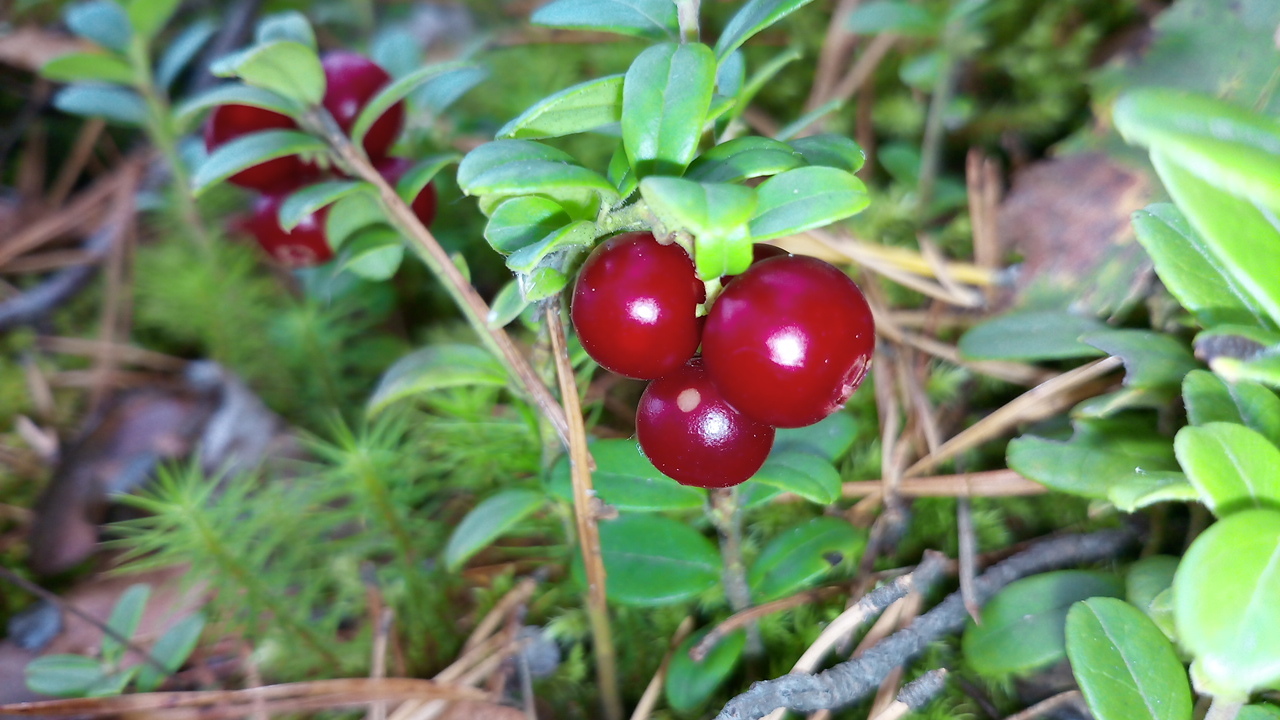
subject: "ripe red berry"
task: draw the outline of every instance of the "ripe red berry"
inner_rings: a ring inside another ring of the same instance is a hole
[[[695,358],[683,367],[649,384],[640,400],[636,420],[637,436],[641,449],[659,471],[685,485],[716,488],[733,486],[747,480],[760,469],[771,449],[775,435],[774,427],[751,419],[727,403],[710,381],[700,359]]]
[[[322,62],[327,85],[322,103],[344,132],[350,132],[358,116],[368,102],[391,81],[391,76],[382,68],[364,56],[352,52],[334,51],[324,55]],[[373,159],[384,157],[402,129],[404,118],[404,102],[398,102],[390,108],[372,125],[363,142],[364,151]]]
[[[433,182],[428,182],[410,204],[415,215],[424,226],[430,226],[436,215],[437,207],[437,192]],[[375,162],[374,166],[387,182],[394,187],[408,170],[413,166],[413,162],[405,158],[393,157],[387,157]]]
[[[276,261],[287,267],[307,267],[322,264],[332,259],[333,253],[327,241],[324,231],[325,208],[306,217],[291,231],[285,232],[278,222],[278,212],[285,196],[277,195],[262,195],[255,202],[252,215],[243,224],[244,229],[253,235],[261,247]]]
[[[571,312],[572,321],[585,350],[600,365],[618,374],[639,379],[655,379],[678,368],[691,358],[699,345],[700,324],[695,315],[702,285],[697,280],[692,260],[682,248],[675,244],[662,245],[649,232],[634,232],[616,236],[599,245],[590,255],[579,273],[573,293]]]
[[[799,427],[815,423],[840,408],[860,383],[868,370],[875,342],[874,325],[870,309],[861,292],[848,276],[828,263],[805,255],[769,259],[754,265],[726,287],[710,311],[703,337],[703,355],[709,376],[726,399],[748,417],[780,427]]]
[[[211,152],[223,144],[241,136],[266,130],[279,129],[298,129],[296,123],[288,116],[258,107],[234,104],[217,106],[209,116],[204,129],[205,149]],[[274,159],[246,169],[230,177],[228,182],[265,193],[287,193],[318,177],[319,169],[314,165],[302,161],[298,156],[291,155]]]

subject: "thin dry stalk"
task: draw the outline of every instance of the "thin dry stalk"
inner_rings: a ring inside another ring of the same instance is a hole
[[[264,685],[259,666],[252,656],[252,647],[247,643],[242,643],[240,648],[241,664],[245,671],[245,681],[248,689],[260,688]],[[250,716],[255,720],[268,720],[270,714],[267,709],[267,701],[260,697],[256,697],[251,700],[251,711]]]
[[[1003,497],[1037,495],[1047,492],[1046,488],[1012,470],[998,470],[917,478],[904,478],[898,486],[899,496],[906,497]],[[881,492],[883,487],[883,480],[849,481],[842,484],[842,498],[863,498]],[[792,496],[780,497],[775,501],[794,501]]]
[[[1049,714],[1065,705],[1074,704],[1079,705],[1083,699],[1080,690],[1071,690],[1053,696],[1006,718],[1006,720],[1032,720]]]
[[[476,627],[463,645],[464,652],[472,649],[491,637],[513,609],[526,603],[532,596],[537,586],[537,582],[531,576],[522,579],[496,603]]]
[[[871,76],[899,38],[895,35],[890,33],[883,33],[876,36],[868,45],[851,68],[835,87],[831,93],[831,98],[838,98],[849,99],[858,91]]]
[[[29,397],[36,411],[37,417],[46,422],[51,422],[55,416],[56,410],[55,400],[48,379],[38,364],[32,356],[28,354],[23,357],[22,362]]]
[[[921,253],[908,248],[890,247],[861,241],[843,232],[826,230],[811,230],[796,235],[787,244],[806,243],[817,248],[811,253],[826,258],[840,258],[860,264],[875,263],[898,270],[902,272],[927,278],[935,278],[939,262],[955,282],[980,287],[998,285],[1000,281],[998,272],[969,263],[947,259],[932,262]]]
[[[570,469],[573,486],[575,520],[587,581],[587,612],[592,631],[598,679],[607,720],[621,720],[623,710],[617,681],[616,658],[606,599],[606,575],[601,552],[598,529],[592,509],[593,488],[586,434],[574,372],[567,351],[565,333],[558,304],[548,304],[545,316],[553,350],[564,410],[569,422]]]
[[[1001,255],[997,216],[1001,192],[999,169],[995,161],[987,157],[978,148],[972,148],[966,158],[966,179],[973,239],[974,261],[978,266],[996,272],[1001,267]],[[994,288],[986,288],[987,301],[992,301],[994,294]]]
[[[164,372],[180,371],[186,368],[188,361],[182,358],[130,345],[115,343],[107,344],[100,340],[85,338],[50,336],[42,336],[36,339],[36,345],[39,349],[49,352],[81,356],[97,356],[109,351],[121,363]]]
[[[695,619],[691,616],[687,616],[680,624],[669,642],[668,649],[631,715],[629,720],[647,720],[657,704],[670,664],[675,652],[693,630]]]
[[[841,586],[833,586],[812,589],[745,609],[730,616],[717,625],[693,646],[690,651],[690,657],[697,662],[702,661],[710,651],[729,634],[758,620],[769,615],[810,604],[827,600],[833,597],[848,593],[848,588]]]
[[[17,275],[41,272],[94,263],[100,260],[97,254],[79,249],[59,250],[17,258],[5,265],[0,272]]]
[[[857,7],[861,0],[840,0],[831,15],[821,53],[816,64],[815,75],[805,106],[805,111],[812,111],[827,102],[836,83],[839,69],[847,63],[857,38],[847,30],[848,17]]]
[[[67,235],[77,230],[98,225],[106,205],[117,191],[120,184],[126,181],[142,162],[142,158],[132,158],[121,165],[112,173],[96,181],[92,185],[75,196],[66,206],[47,212],[39,219],[25,226],[0,243],[0,267],[6,266],[9,261],[46,243]]]
[[[959,582],[961,594],[967,611],[975,623],[979,623],[980,606],[976,598],[974,588],[977,572],[976,564],[977,542],[973,522],[970,498],[962,497],[957,499],[958,562],[959,566]]]
[[[389,641],[395,613],[393,608],[380,604],[376,608],[374,621],[375,625],[375,633],[372,651],[370,678],[375,679],[382,679],[386,677],[387,671],[387,660]],[[387,703],[379,702],[372,705],[366,717],[370,720],[386,720],[387,712]]]
[[[72,147],[70,154],[60,169],[46,200],[49,207],[57,207],[62,205],[82,173],[106,125],[102,118],[91,118],[83,124]]]
[[[965,307],[979,307],[986,303],[982,294],[962,285],[953,275],[946,259],[935,243],[926,234],[920,234],[917,239],[921,249],[921,255],[929,264],[940,285],[954,297],[961,299],[960,306]]]
[[[526,641],[522,640],[505,641],[497,652],[484,659],[473,668],[458,678],[456,685],[464,687],[471,687],[479,684],[492,675],[509,659],[521,651]],[[434,700],[419,704],[415,711],[403,715],[406,720],[433,720],[447,709],[452,700]],[[401,714],[399,709],[393,719]]]
[[[133,231],[133,220],[136,210],[134,199],[140,176],[140,166],[130,166],[129,171],[117,189],[112,210],[106,220],[109,226],[116,229],[112,239],[106,265],[104,296],[100,312],[99,346],[103,351],[97,355],[94,365],[94,374],[98,379],[91,388],[89,402],[90,412],[99,407],[105,398],[108,390],[107,379],[118,366],[112,349],[115,345],[116,337],[128,316],[126,282],[128,250],[128,239]]]

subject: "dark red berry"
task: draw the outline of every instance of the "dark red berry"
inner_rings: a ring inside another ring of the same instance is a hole
[[[687,253],[675,243],[662,245],[649,232],[634,232],[616,236],[599,245],[590,255],[579,273],[572,298],[571,315],[574,326],[585,350],[600,365],[618,374],[639,379],[655,379],[680,367],[694,355],[699,343],[700,325],[695,315],[701,283],[697,282],[693,264]]]
[[[726,399],[739,410],[758,421],[781,427],[799,427],[815,423],[840,408],[860,383],[868,370],[875,343],[873,316],[863,294],[846,274],[828,263],[805,255],[767,259],[751,267],[723,290],[710,311],[703,337],[703,356],[709,376]]]
[[[334,51],[324,55],[322,62],[327,85],[322,104],[334,118],[344,132],[350,132],[358,116],[368,102],[391,81],[391,76],[382,68],[364,56],[352,52]],[[365,152],[373,159],[384,157],[400,133],[404,119],[404,102],[398,102],[376,120],[365,137],[363,144]]]
[[[429,227],[436,216],[437,206],[437,192],[433,182],[429,182],[417,195],[410,204],[415,215],[422,224]],[[388,157],[374,162],[375,167],[385,180],[394,187],[408,170],[414,165],[410,159],[395,157]]]
[[[710,381],[700,359],[695,358],[683,367],[649,384],[641,397],[636,418],[637,436],[641,449],[658,470],[682,484],[710,488],[730,487],[747,480],[760,469],[771,449],[775,435],[774,427],[751,419],[727,403]]]
[[[204,138],[206,149],[211,152],[225,143],[241,136],[266,130],[281,129],[298,129],[296,123],[288,116],[261,108],[243,105],[223,105],[215,108],[205,123]],[[319,168],[309,163],[305,163],[297,156],[292,155],[274,159],[246,169],[230,177],[228,182],[264,193],[286,193],[304,185],[319,176]]]
[[[755,243],[752,247],[752,251],[753,257],[751,265],[755,265],[769,258],[786,256],[791,254],[784,249],[775,245],[771,245],[763,243]],[[722,285],[726,285],[731,281],[737,277],[737,275],[728,275],[721,278]]]
[[[332,259],[333,253],[327,241],[324,230],[325,209],[307,216],[291,231],[285,232],[278,222],[278,212],[285,196],[273,195],[263,195],[256,199],[252,214],[242,225],[271,257],[286,267],[307,267],[322,264]]]

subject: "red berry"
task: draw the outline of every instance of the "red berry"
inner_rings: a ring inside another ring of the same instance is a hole
[[[413,200],[410,205],[415,215],[422,224],[429,227],[436,216],[437,206],[437,192],[433,182],[428,182]],[[375,162],[374,166],[387,182],[394,187],[408,170],[413,166],[413,162],[405,158],[393,157],[387,157]]]
[[[327,54],[321,59],[327,85],[322,104],[344,132],[350,132],[358,116],[368,102],[391,81],[391,76],[382,68],[364,56],[347,51],[335,51]],[[404,118],[404,102],[397,102],[376,120],[365,137],[363,144],[365,152],[373,159],[384,157],[402,129]]]
[[[753,258],[750,266],[752,266],[772,257],[780,257],[790,255],[788,251],[780,247],[763,243],[755,243],[752,247]],[[737,275],[728,275],[721,278],[722,286],[726,285],[737,277]]]
[[[661,245],[650,232],[634,232],[616,236],[599,245],[590,255],[580,271],[574,290],[571,308],[572,321],[585,350],[600,365],[618,374],[639,379],[655,379],[677,369],[692,357],[699,344],[700,324],[695,316],[701,284],[697,281],[692,261],[686,252],[676,244]]]
[[[774,427],[751,419],[734,408],[723,398],[710,381],[700,359],[695,358],[683,367],[649,384],[640,400],[636,420],[637,436],[642,451],[661,472],[682,484],[703,487],[729,487],[747,480],[760,469],[771,449],[775,435]]]
[[[870,309],[861,292],[848,276],[828,263],[805,255],[768,259],[749,268],[722,292],[710,311],[703,337],[703,355],[709,376],[726,399],[739,410],[758,421],[781,427],[800,427],[815,423],[840,408],[860,383],[867,372],[875,344],[874,325]]]
[[[241,136],[266,130],[279,129],[298,129],[296,123],[288,116],[258,107],[234,104],[217,106],[210,115],[203,130],[206,149],[211,152],[223,144]],[[274,159],[246,169],[230,177],[228,182],[264,193],[286,193],[299,187],[316,178],[320,174],[318,168],[310,163],[305,163],[297,156],[292,155]]]
[[[286,232],[278,223],[278,212],[285,196],[280,195],[263,195],[256,200],[251,217],[242,226],[255,237],[259,244],[273,259],[288,267],[307,267],[325,263],[333,257],[333,253],[327,241],[324,231],[324,210],[308,215],[292,231]]]

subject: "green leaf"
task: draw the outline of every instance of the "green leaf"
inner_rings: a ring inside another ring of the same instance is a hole
[[[133,679],[139,670],[139,666],[133,666],[104,676],[86,690],[85,696],[92,698],[117,696],[123,694],[126,687]]]
[[[372,187],[366,183],[356,181],[330,180],[306,186],[291,194],[281,205],[278,212],[278,221],[282,229],[287,232],[292,230],[306,218],[321,209],[357,191],[372,192]]]
[[[1173,296],[1205,326],[1233,323],[1249,324],[1256,323],[1275,328],[1274,324],[1263,308],[1239,282],[1202,236],[1193,230],[1181,212],[1170,203],[1153,204],[1133,214],[1133,225],[1138,239],[1152,259],[1158,276]]]
[[[320,104],[326,90],[326,80],[320,61],[314,50],[299,42],[288,40],[279,40],[255,46],[219,60],[212,65],[211,70],[214,74],[223,77],[239,77],[249,84],[271,91],[305,106],[315,106]],[[372,100],[365,110],[372,106]]]
[[[180,75],[190,64],[216,31],[217,27],[213,21],[206,19],[200,19],[187,26],[168,44],[157,63],[155,73],[155,83],[167,92]],[[146,4],[146,0],[135,0],[140,4]]]
[[[1081,336],[1079,341],[1097,348],[1111,355],[1120,357],[1126,369],[1124,385],[1137,388],[1179,388],[1186,374],[1198,368],[1199,364],[1184,345],[1170,335],[1150,331],[1125,329],[1093,332]]]
[[[818,517],[783,532],[767,543],[747,572],[754,602],[765,602],[790,594],[808,585],[830,572],[834,566],[848,559],[860,557],[867,540],[865,532],[856,528],[843,519],[832,517]]]
[[[676,7],[672,0],[554,0],[537,9],[529,19],[533,24],[570,29],[604,31],[633,36],[656,39],[677,39],[679,31]]]
[[[1189,424],[1202,425],[1213,422],[1231,422],[1244,425],[1260,433],[1273,444],[1280,446],[1280,397],[1262,385],[1247,381],[1228,384],[1213,373],[1197,369],[1187,375],[1183,383],[1183,396]]]
[[[717,70],[715,87],[716,93],[727,98],[736,99],[737,95],[742,91],[746,80],[746,63],[744,53],[740,50],[736,50],[721,61]]]
[[[799,428],[780,428],[776,431],[773,453],[796,451],[813,453],[834,463],[846,454],[859,434],[858,423],[849,412],[836,412],[815,424]]]
[[[1104,573],[1072,570],[1045,573],[1013,582],[996,594],[981,611],[981,625],[970,620],[962,638],[962,649],[968,666],[982,675],[998,677],[1026,674],[1051,666],[1066,656],[1065,627],[1068,610],[1076,602],[1095,597],[1123,597],[1123,585],[1114,575]]]
[[[1106,499],[1123,512],[1133,512],[1151,505],[1163,502],[1192,502],[1200,500],[1200,494],[1183,473],[1166,471],[1141,471],[1117,479],[1107,488]]]
[[[844,136],[833,134],[821,134],[796,139],[789,141],[790,147],[800,154],[809,165],[832,167],[852,173],[859,171],[865,163],[865,153],[857,143]]]
[[[444,153],[424,157],[411,166],[401,177],[396,186],[396,191],[400,198],[407,204],[411,204],[421,192],[434,178],[439,172],[449,165],[458,162],[462,155],[455,153]]]
[[[542,161],[564,163],[575,163],[574,158],[563,151],[541,143],[524,140],[497,140],[480,145],[469,152],[461,161],[457,175],[457,181],[460,188],[469,194],[482,194],[471,189],[478,179],[509,164],[533,161]]]
[[[124,638],[132,638],[137,629],[150,594],[150,587],[145,584],[135,584],[128,587],[117,601],[107,621],[107,626]],[[126,648],[122,644],[110,636],[104,636],[101,644],[103,663],[110,665],[118,664]]]
[[[757,189],[759,199],[755,215],[750,222],[752,239],[757,242],[777,238],[828,225],[861,212],[870,202],[865,186],[861,181],[848,172],[828,167],[801,167],[778,174],[761,184]]]
[[[531,304],[524,299],[518,281],[513,280],[505,285],[495,296],[486,319],[486,324],[491,328],[502,328],[514,321]]]
[[[147,118],[146,107],[141,97],[134,90],[116,86],[95,84],[75,84],[63,88],[54,96],[53,105],[61,111],[69,114],[88,117],[101,117],[109,121],[125,125],[136,126],[144,126]]]
[[[67,6],[64,12],[64,18],[68,27],[72,32],[105,48],[122,53],[127,52],[133,33],[128,14],[119,4],[110,0],[93,0]]]
[[[595,493],[605,502],[623,512],[658,512],[701,509],[706,501],[706,492],[699,488],[681,485],[658,471],[639,449],[634,440],[599,440],[591,444],[590,449],[597,466],[592,476]],[[568,502],[572,501],[572,487],[568,455],[562,455],[552,468],[548,477],[548,491]]]
[[[1073,671],[1093,716],[1099,720],[1192,720],[1192,694],[1186,673],[1171,644],[1158,627],[1140,611],[1121,600],[1110,598],[1095,598],[1078,603],[1071,608],[1066,618],[1066,647]]]
[[[358,146],[362,145],[365,137],[374,124],[390,109],[426,83],[456,72],[475,70],[475,64],[460,61],[427,65],[396,79],[377,93],[362,109],[353,124],[350,135],[353,142]]]
[[[526,300],[531,303],[546,299],[558,294],[568,285],[569,276],[557,268],[544,266],[538,268],[527,275],[523,274],[519,276],[521,284],[521,290]]]
[[[802,153],[785,143],[765,137],[749,136],[735,139],[709,149],[694,160],[685,174],[685,178],[702,182],[732,183],[763,176],[773,175],[805,165],[805,159]]]
[[[849,15],[846,26],[848,30],[856,34],[868,34],[889,33],[910,37],[934,37],[940,34],[943,24],[940,18],[932,14],[925,7],[903,0],[877,0],[862,5]]]
[[[205,618],[201,613],[195,613],[179,620],[163,634],[151,649],[151,655],[172,674],[182,667],[196,646],[205,625]],[[152,692],[160,687],[166,676],[147,662],[140,666],[136,687],[138,692]]]
[[[413,93],[413,100],[422,107],[438,115],[442,113],[468,92],[489,77],[489,71],[483,67],[471,65],[461,67],[449,73],[433,77]]]
[[[571,222],[571,218],[559,204],[544,198],[533,196],[525,196],[506,199],[493,211],[483,234],[492,248],[503,255],[507,255],[535,243]]]
[[[1196,176],[1161,153],[1152,151],[1152,160],[1164,184],[1193,227],[1208,243],[1210,249],[1246,295],[1265,312],[1269,320],[1267,327],[1276,327],[1280,322],[1280,284],[1273,282],[1280,267],[1280,227],[1274,213],[1266,212],[1248,201],[1227,194],[1214,185]]]
[[[1205,682],[1196,686],[1201,692],[1232,695],[1241,698],[1257,689],[1274,686],[1280,679],[1280,656],[1274,649],[1280,646],[1280,604],[1274,601],[1280,594],[1280,513],[1266,508],[1238,512],[1214,524],[1191,544],[1174,577],[1173,594],[1176,626],[1179,641],[1195,658],[1192,673]]]
[[[1229,357],[1222,357],[1210,362],[1210,367],[1219,375],[1230,382],[1237,383],[1247,381],[1261,383],[1273,388],[1280,389],[1280,354],[1272,352],[1262,354],[1247,361]]]
[[[228,178],[245,169],[276,158],[297,154],[313,154],[325,152],[328,148],[321,140],[302,132],[291,130],[268,130],[238,137],[215,149],[195,171],[192,181],[192,190],[198,196],[211,186]]]
[[[1235,720],[1280,720],[1280,709],[1273,705],[1267,704],[1258,704],[1244,706],[1237,715]]]
[[[457,571],[473,556],[545,504],[546,498],[542,493],[532,490],[515,488],[502,491],[477,504],[460,522],[450,536],[444,552],[445,565],[451,571]]]
[[[1008,314],[980,323],[961,337],[958,348],[963,357],[973,360],[991,360],[1002,359],[1028,361],[1054,360],[1094,357],[1104,354],[1079,339],[1082,335],[1107,329],[1105,325],[1093,318],[1062,311],[1022,311]]]
[[[751,37],[795,11],[808,4],[812,0],[748,0],[729,21],[722,32],[715,46],[715,58],[722,60],[739,47]]]
[[[789,141],[796,137],[801,131],[811,126],[822,118],[838,111],[844,106],[845,99],[841,97],[836,97],[805,113],[774,133],[774,139],[781,141]]]
[[[414,395],[451,387],[476,386],[503,387],[508,383],[504,366],[489,352],[476,346],[457,344],[435,344],[420,349],[396,361],[382,376],[366,406],[366,414],[376,414],[392,403]]]
[[[371,189],[370,185],[364,184],[356,192],[348,193],[334,203],[325,217],[325,237],[331,248],[336,251],[360,230],[373,226],[386,224],[387,218],[382,204],[373,192],[358,191],[363,189]]]
[[[1155,437],[1131,444],[1111,443],[1095,438],[1083,437],[1078,430],[1076,436],[1066,442],[1024,435],[1010,442],[1007,451],[1008,466],[1029,478],[1048,487],[1075,495],[1106,500],[1113,487],[1131,482],[1143,482],[1142,475],[1157,471],[1176,470],[1171,445],[1166,438]],[[1142,488],[1150,489],[1145,482]]]
[[[303,13],[296,11],[284,11],[264,17],[257,25],[255,29],[255,40],[258,45],[278,41],[290,41],[298,43],[314,51],[318,48],[313,28]]]
[[[98,661],[91,658],[75,655],[56,654],[37,658],[28,663],[25,669],[25,678],[27,686],[32,692],[55,697],[81,697],[103,677],[103,671]]]
[[[375,225],[359,230],[346,244],[342,268],[370,281],[382,281],[391,278],[401,265],[404,255],[404,243],[402,237],[398,231],[388,225]]]
[[[1144,613],[1148,612],[1152,602],[1159,594],[1170,588],[1179,562],[1179,558],[1167,555],[1152,555],[1139,560],[1130,567],[1125,577],[1126,587],[1125,599]]]
[[[182,127],[187,127],[203,112],[222,105],[234,104],[256,107],[287,115],[295,115],[299,109],[287,99],[271,91],[236,83],[221,85],[185,101],[176,107],[174,111],[175,121]]]
[[[181,0],[130,0],[127,9],[127,16],[133,31],[143,38],[148,41],[155,37],[169,22],[181,4]]]
[[[1261,507],[1280,508],[1280,450],[1259,433],[1242,425],[1228,422],[1212,422],[1199,427],[1187,426],[1179,430],[1175,438],[1175,450],[1180,464],[1210,510],[1220,517],[1245,509]]]
[[[739,630],[730,633],[720,640],[701,662],[695,662],[688,653],[712,628],[705,628],[687,638],[676,650],[672,657],[666,678],[664,693],[667,704],[679,714],[690,714],[702,707],[728,679],[742,658],[746,640],[745,631]]]
[[[709,47],[698,43],[681,44],[664,43],[647,49],[636,58],[625,75],[621,124],[623,141],[628,159],[638,178],[654,175],[679,176],[693,158],[709,111],[715,78],[715,59]]]
[[[706,281],[727,274],[742,273],[751,264],[752,250],[747,235],[747,222],[756,209],[756,193],[752,188],[720,183],[701,183],[673,177],[650,177],[640,181],[640,192],[650,208],[668,230],[686,230],[695,237],[694,257],[699,276]]]
[[[596,230],[595,222],[587,221],[577,221],[555,231],[535,243],[513,252],[507,259],[507,267],[517,273],[531,273],[551,255],[568,249],[589,247],[595,238]]]
[[[618,74],[578,84],[544,99],[528,109],[497,132],[497,138],[535,139],[561,136],[590,131],[621,120],[623,75]]]
[[[623,515],[617,519],[599,523],[601,551],[607,577],[607,594],[610,600],[625,605],[647,607],[675,604],[691,599],[714,587],[720,579],[720,556],[713,543],[686,524],[661,515]],[[580,586],[585,586],[585,576],[580,555],[575,553],[578,557],[573,564],[573,574]]]
[[[40,69],[41,77],[58,82],[92,82],[97,81],[129,86],[134,80],[134,72],[126,62],[113,55],[94,52],[63,54],[44,64]]]
[[[628,197],[637,189],[638,185],[635,175],[627,159],[624,146],[619,142],[611,158],[606,173],[607,179],[618,189],[620,196],[624,198]]]
[[[839,499],[841,494],[841,479],[839,473],[829,460],[804,450],[785,450],[780,452],[775,449],[752,478],[754,481],[790,492],[820,505],[828,505]]]
[[[584,191],[597,201],[614,202],[619,198],[615,189],[604,177],[575,163],[567,154],[536,142],[521,140],[498,140],[483,145],[468,153],[460,164],[457,177],[460,188],[469,195],[491,196],[500,204],[502,198],[521,195],[546,195],[558,200],[581,199],[581,194],[573,191]],[[595,212],[587,207],[572,208],[560,202],[574,219],[595,219]]]

